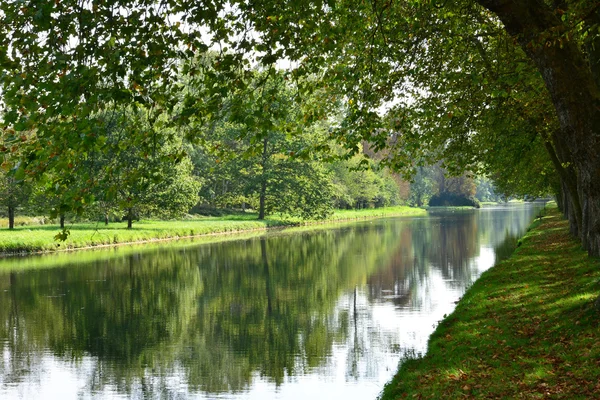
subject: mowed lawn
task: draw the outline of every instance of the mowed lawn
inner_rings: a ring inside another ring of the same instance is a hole
[[[600,312],[593,303],[600,293],[600,260],[588,257],[578,241],[569,234],[568,225],[554,208],[547,217],[533,225],[512,257],[500,263],[482,275],[466,293],[453,313],[442,321],[430,339],[427,353],[423,358],[409,359],[402,363],[396,376],[385,388],[380,398],[384,400],[405,398],[440,399],[488,398],[493,399],[600,399]]]
[[[66,241],[55,240],[54,236],[60,232],[60,228],[56,225],[33,225],[17,226],[13,231],[6,228],[0,229],[0,252],[7,253],[49,251],[148,241],[215,234],[239,232],[266,229],[270,227],[276,227],[295,226],[340,221],[406,215],[425,215],[427,211],[417,208],[400,206],[376,209],[356,210],[344,210],[336,211],[329,219],[322,221],[305,221],[295,218],[286,218],[278,215],[272,216],[263,221],[257,220],[256,215],[252,213],[222,217],[201,217],[193,219],[165,221],[151,220],[135,221],[132,229],[126,229],[126,222],[112,223],[108,225],[101,223],[67,223],[65,227],[70,233]]]

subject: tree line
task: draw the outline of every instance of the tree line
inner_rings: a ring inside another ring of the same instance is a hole
[[[351,156],[331,138],[329,133],[336,120],[320,120],[307,125],[292,95],[294,85],[285,82],[283,73],[268,84],[272,86],[268,99],[268,108],[258,99],[247,100],[243,112],[235,116],[224,112],[207,126],[191,122],[185,129],[171,126],[169,120],[173,117],[142,106],[111,107],[90,117],[89,123],[95,127],[89,137],[102,137],[92,150],[76,157],[63,166],[68,172],[68,179],[53,170],[42,173],[33,180],[27,179],[25,171],[18,162],[13,170],[3,169],[0,175],[0,204],[9,221],[9,229],[14,228],[17,210],[23,215],[55,217],[64,230],[66,217],[108,222],[124,220],[131,229],[134,220],[141,217],[164,218],[181,218],[185,213],[217,214],[234,211],[257,210],[259,220],[274,213],[303,218],[325,218],[335,209],[361,209],[405,204],[417,206],[434,205],[463,205],[478,206],[475,181],[470,176],[449,177],[447,171],[439,165],[421,167],[411,183],[383,165],[381,158],[364,143],[360,152]],[[78,214],[69,202],[80,194],[88,195],[88,201]],[[260,119],[260,126],[241,122],[249,116]],[[22,155],[18,148],[9,154],[18,161]],[[190,130],[196,130],[193,141],[186,137]],[[270,125],[268,129],[262,130],[266,119]],[[479,200],[485,201],[491,198],[479,196]]]
[[[87,123],[94,128],[82,140],[94,140],[94,146],[84,153],[76,154],[69,160],[59,160],[65,154],[51,153],[48,158],[60,164],[30,179],[21,161],[22,154],[19,148],[6,151],[5,163],[15,160],[13,169],[3,169],[0,175],[0,203],[9,220],[9,228],[13,228],[17,210],[28,215],[46,215],[59,219],[62,229],[68,214],[94,220],[126,220],[128,229],[132,227],[133,220],[141,217],[178,218],[191,211],[215,213],[219,209],[252,209],[257,211],[259,220],[275,212],[303,218],[325,218],[336,208],[355,209],[405,204],[408,182],[400,181],[386,168],[377,168],[376,160],[370,160],[366,166],[360,156],[332,158],[329,153],[314,149],[326,142],[335,151],[335,144],[328,137],[328,121],[306,124],[291,94],[293,86],[283,81],[283,74],[268,83],[270,92],[258,98],[247,98],[242,111],[235,114],[225,112],[214,118],[208,126],[191,121],[185,128],[171,124],[174,115],[136,104],[124,107],[113,105],[89,117]],[[86,200],[79,209],[72,209],[72,202],[85,196]],[[36,140],[34,132],[25,137],[23,141]],[[186,137],[193,130],[194,140]],[[260,121],[243,122],[255,118]]]

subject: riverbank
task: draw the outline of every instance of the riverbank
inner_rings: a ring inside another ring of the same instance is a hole
[[[600,290],[600,260],[589,258],[575,239],[570,236],[567,222],[563,220],[556,208],[549,208],[547,216],[533,224],[512,256],[484,273],[467,292],[458,304],[454,312],[442,321],[430,338],[427,354],[422,358],[405,360],[392,381],[387,384],[380,398],[384,400],[403,398],[554,398],[577,399],[598,398],[600,391],[600,314],[594,306],[594,301]]]
[[[418,208],[399,206],[378,209],[356,210],[339,210],[326,220],[304,220],[272,216],[262,221],[257,220],[255,214],[236,215],[221,217],[209,217],[172,221],[146,220],[135,222],[132,229],[126,229],[126,223],[111,223],[107,225],[100,223],[85,223],[67,224],[66,228],[71,232],[68,238],[64,243],[53,238],[61,230],[55,225],[33,225],[19,226],[12,230],[4,229],[0,230],[0,254],[7,255],[48,252],[131,244],[213,235],[240,233],[287,227],[331,223],[396,216],[407,216],[426,215],[426,211]]]

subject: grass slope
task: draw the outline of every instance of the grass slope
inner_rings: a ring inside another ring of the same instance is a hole
[[[562,219],[556,209],[552,209],[547,217],[533,225],[514,255],[486,272],[467,292],[453,313],[441,322],[430,339],[427,353],[423,358],[404,361],[394,379],[385,388],[381,396],[383,400],[402,398],[460,399],[467,398],[538,398],[583,399],[600,398],[600,314],[593,303],[600,290],[600,260],[588,257],[568,231],[567,222]]]
[[[297,219],[272,216],[263,221],[257,220],[255,214],[237,215],[222,217],[210,217],[178,221],[163,221],[149,220],[134,222],[133,229],[126,229],[126,223],[112,223],[106,226],[102,223],[87,223],[67,224],[66,228],[71,232],[65,243],[54,240],[54,236],[60,231],[57,225],[32,225],[18,226],[12,230],[4,229],[0,230],[0,253],[9,254],[28,252],[45,252],[61,250],[150,241],[215,234],[264,230],[270,227],[296,226],[321,223],[374,218],[399,215],[425,215],[426,211],[421,209],[399,206],[390,208],[344,211],[336,211],[327,221],[304,221]]]

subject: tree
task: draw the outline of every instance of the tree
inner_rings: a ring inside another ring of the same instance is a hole
[[[429,199],[429,205],[434,206],[470,206],[479,207],[480,205],[474,197],[476,191],[476,187],[472,177],[465,173],[459,176],[449,176],[447,170],[436,163],[431,169],[435,194]]]
[[[161,116],[149,119],[149,110],[134,108],[118,110],[98,115],[95,119],[96,125],[107,132],[101,151],[92,154],[89,161],[89,166],[97,172],[93,186],[95,196],[101,201],[116,206],[124,213],[128,228],[132,228],[133,219],[142,215],[150,215],[166,217],[180,216],[197,203],[200,179],[192,175],[193,167],[191,161],[184,151],[181,139],[175,132],[159,133],[162,129]]]
[[[0,204],[6,209],[9,222],[8,228],[12,230],[15,224],[15,216],[18,208],[24,206],[28,201],[31,190],[31,186],[22,179],[17,179],[14,175],[14,171],[8,171],[0,170]]]
[[[2,152],[2,163],[0,167],[0,205],[7,210],[8,224],[9,229],[14,229],[15,219],[15,215],[19,207],[23,207],[29,202],[32,189],[32,184],[28,182],[23,163],[19,161],[21,156],[19,145],[5,141],[0,141],[0,149]],[[31,140],[31,135],[27,134],[21,134],[18,140],[22,143]]]
[[[422,207],[429,199],[434,193],[434,187],[430,169],[422,166],[418,167],[411,183],[410,190],[410,200],[412,204],[418,207]]]
[[[294,102],[294,88],[280,72],[257,72],[252,76],[247,90],[237,93],[236,98],[225,99],[226,106],[222,112],[214,118],[210,129],[205,130],[203,139],[205,143],[204,150],[194,158],[211,171],[212,191],[208,195],[214,198],[219,197],[221,204],[248,202],[258,210],[258,219],[264,219],[268,214],[279,212],[304,218],[325,218],[331,211],[331,190],[327,170],[306,149],[315,146],[324,135],[322,126],[305,122],[301,107]]]
[[[481,202],[497,202],[501,200],[501,199],[494,184],[488,177],[484,176],[480,176],[475,179],[477,189],[476,190],[475,197]]]
[[[37,214],[54,216],[59,218],[59,224],[61,229],[65,229],[65,220],[66,216],[65,213],[70,210],[65,210],[63,199],[63,196],[54,190],[50,191],[46,189],[46,185],[42,184],[38,184],[34,186],[31,196],[31,209]]]
[[[399,204],[402,200],[400,194],[400,187],[392,175],[384,169],[379,167],[375,161],[371,160],[365,164],[365,160],[361,155],[357,155],[347,160],[337,160],[332,162],[328,168],[332,171],[333,197],[337,208],[348,209],[352,208],[359,209]]]
[[[580,235],[583,245],[591,254],[600,255],[600,178],[600,136],[597,131],[600,121],[600,111],[597,106],[600,102],[600,94],[598,84],[600,80],[600,72],[598,68],[599,54],[596,48],[600,38],[597,32],[597,25],[600,20],[600,13],[596,4],[585,2],[575,2],[571,4],[560,2],[553,6],[537,1],[509,1],[499,2],[487,0],[479,0],[480,4],[496,14],[504,25],[507,32],[516,39],[522,49],[535,64],[541,73],[555,108],[561,126],[554,136],[554,145],[569,155],[569,161],[573,162],[577,171],[577,186],[581,194],[581,212]]]

